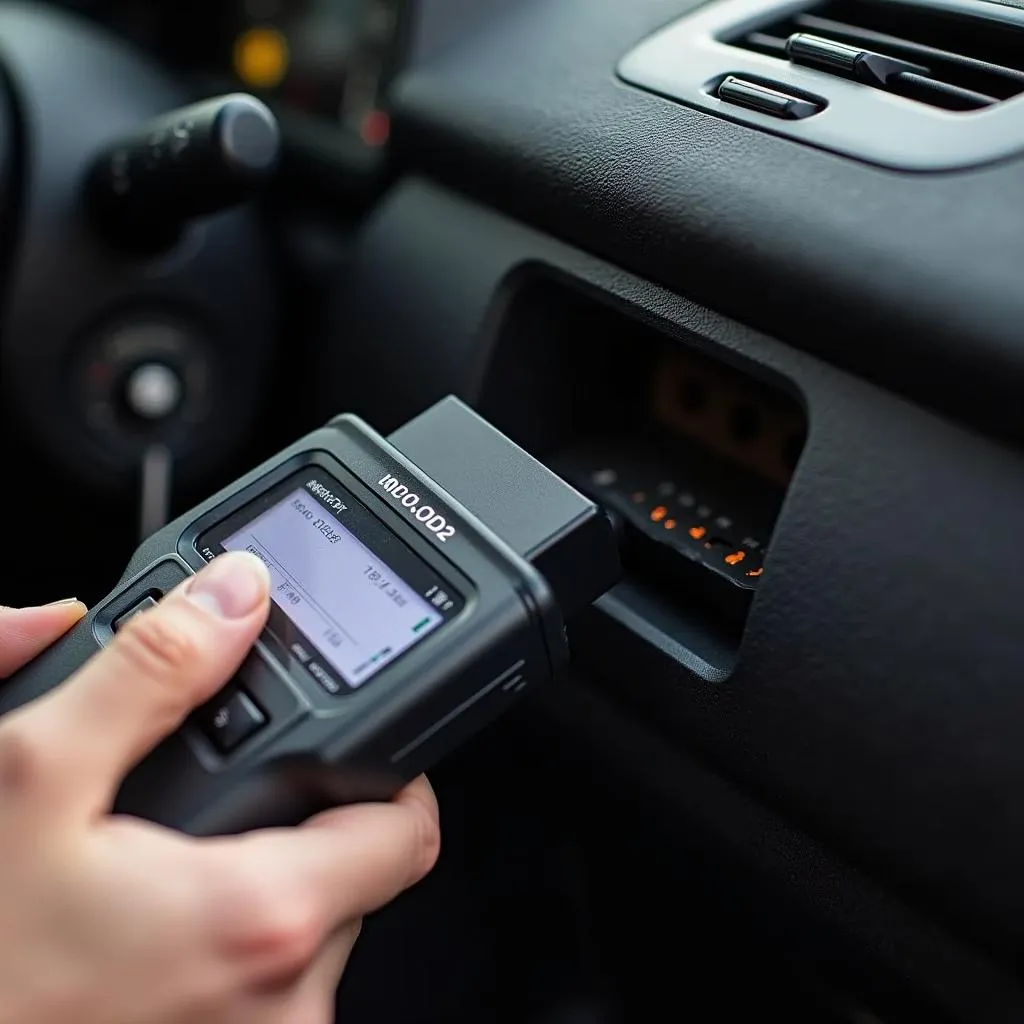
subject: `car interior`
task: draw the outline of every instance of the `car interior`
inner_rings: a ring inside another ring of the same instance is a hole
[[[110,591],[142,537],[340,412],[355,413],[386,435],[446,395],[455,395],[604,509],[614,525],[624,574],[615,588],[568,622],[572,666],[433,770],[445,847],[431,877],[368,921],[337,997],[343,1024],[608,1024],[655,1020],[872,1024],[1024,1021],[1024,624],[1018,604],[1024,548],[1024,1],[996,0],[6,0],[0,3],[0,404],[4,441],[2,600],[25,605],[74,594],[92,604]],[[217,154],[194,142],[194,104],[237,111],[241,93],[260,100]]]

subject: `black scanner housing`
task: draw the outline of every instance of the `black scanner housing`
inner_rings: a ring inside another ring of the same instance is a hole
[[[117,586],[72,632],[0,687],[0,715],[31,701],[61,683],[114,637],[115,625],[143,601],[159,598],[200,568],[215,553],[201,550],[198,540],[213,527],[304,470],[327,474],[464,598],[457,616],[387,665],[362,687],[342,694],[328,692],[269,632],[261,638],[232,682],[264,714],[266,724],[236,750],[222,753],[199,726],[204,708],[129,774],[114,808],[195,835],[220,834],[296,822],[331,804],[388,798],[535,687],[549,681],[569,659],[562,616],[583,608],[615,583],[619,570],[614,534],[605,513],[457,400],[448,397],[385,440],[355,416],[342,416],[304,438],[142,543]],[[394,476],[410,483],[455,529],[443,544],[381,485]]]
[[[568,617],[590,604],[613,584],[619,573],[617,548],[605,516],[597,513],[596,505],[527,453],[457,398],[447,397],[390,435],[391,443],[537,569],[553,591],[562,615]]]

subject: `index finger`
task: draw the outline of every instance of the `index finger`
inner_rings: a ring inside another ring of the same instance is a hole
[[[41,606],[25,608],[14,608],[0,607],[0,679],[5,678],[34,658],[80,621],[87,611],[86,606],[76,599],[68,599]]]
[[[267,830],[225,840],[213,840],[229,858],[236,869],[262,891],[288,905],[290,912],[314,920],[321,939],[346,924],[378,909],[423,878],[433,868],[440,851],[439,811],[434,793],[426,779],[421,777],[401,792],[392,802],[348,806],[324,813],[295,829]]]

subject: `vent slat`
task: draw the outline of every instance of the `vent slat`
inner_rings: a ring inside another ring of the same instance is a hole
[[[857,44],[924,63],[938,61],[983,74],[1006,78],[1024,88],[1024,72],[1004,65],[983,61],[965,54],[955,53],[883,33],[850,25],[810,14],[802,14],[793,19],[800,27],[840,40]]]
[[[1020,27],[947,7],[929,6],[927,1],[903,3],[898,0],[825,0],[806,4],[804,10],[815,15],[953,53],[971,57],[995,65],[1024,70],[1024,32]]]
[[[748,48],[768,55],[786,57],[786,38],[775,36],[760,32],[752,32],[743,40]]]
[[[998,104],[999,99],[917,74],[906,72],[898,75],[890,90],[908,98],[914,98],[940,105],[947,109],[954,109],[966,111],[983,109]]]
[[[1024,93],[1024,30],[957,12],[891,0],[825,0],[797,12],[746,29],[740,37],[725,41],[770,56],[787,60],[787,40],[801,32],[876,54],[880,58],[864,57],[864,61],[888,58],[910,65],[903,73],[864,85],[943,109],[964,112],[983,110]]]

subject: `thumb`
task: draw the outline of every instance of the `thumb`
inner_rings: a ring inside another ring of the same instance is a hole
[[[236,552],[219,557],[165,597],[156,608],[131,619],[110,644],[56,690],[14,714],[22,716],[22,729],[45,736],[64,783],[56,800],[91,815],[106,812],[125,775],[139,760],[182,723],[192,709],[213,696],[237,670],[265,624],[268,615],[270,578],[265,565],[251,554]]]
[[[0,678],[5,678],[40,654],[79,621],[86,614],[86,607],[74,598],[43,606],[17,609],[0,607]]]

